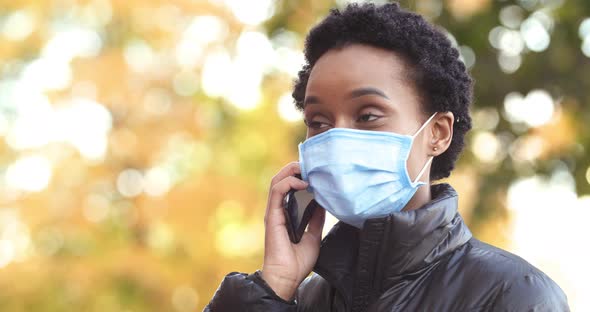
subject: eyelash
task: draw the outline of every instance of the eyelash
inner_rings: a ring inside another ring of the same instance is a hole
[[[327,123],[315,121],[312,121],[304,120],[305,125],[309,128],[312,129],[319,129],[323,128],[322,125],[327,125]]]
[[[366,113],[368,114],[363,114],[357,118],[357,122],[368,123],[375,121],[381,117],[383,116],[371,113]],[[309,121],[305,119],[304,118],[304,122],[307,127],[311,129],[315,129],[316,130],[324,128],[329,125],[328,123],[317,121]],[[366,120],[366,119],[370,119],[371,120]]]
[[[376,120],[382,116],[371,113],[368,113],[366,114],[362,114],[357,120],[357,122],[371,122]],[[362,118],[367,116],[371,117],[375,117],[374,119],[370,120],[361,121]]]

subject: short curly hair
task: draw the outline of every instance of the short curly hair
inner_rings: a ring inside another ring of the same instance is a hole
[[[471,118],[468,110],[472,100],[473,81],[459,57],[459,53],[446,36],[418,14],[404,10],[396,3],[380,5],[365,3],[363,4],[349,4],[342,10],[332,9],[327,17],[312,29],[306,38],[304,54],[306,63],[300,71],[294,85],[292,96],[298,109],[303,110],[303,106],[308,78],[314,65],[323,54],[332,49],[339,49],[352,44],[364,44],[392,51],[402,56],[410,73],[411,80],[419,94],[424,114],[429,115],[435,112],[452,112],[455,117],[452,141],[448,149],[433,160],[430,176],[431,180],[438,180],[449,176],[464,145],[465,134],[471,129]]]

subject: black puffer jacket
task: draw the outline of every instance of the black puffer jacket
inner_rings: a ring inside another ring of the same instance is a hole
[[[287,302],[278,297],[260,277],[259,273],[250,274],[232,273],[226,276],[205,311],[452,311],[569,311],[566,298],[562,291],[550,278],[518,256],[479,241],[473,237],[457,211],[457,195],[453,188],[446,184],[432,186],[433,201],[420,209],[392,214],[383,218],[368,220],[361,231],[344,223],[338,223],[323,240],[319,257],[312,274],[300,286],[295,300]]]

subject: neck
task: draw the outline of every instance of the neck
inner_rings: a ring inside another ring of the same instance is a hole
[[[404,208],[403,211],[409,211],[417,209],[423,206],[429,202],[431,201],[431,190],[429,181],[427,181],[427,184],[420,187],[418,189],[412,198],[407,204]]]

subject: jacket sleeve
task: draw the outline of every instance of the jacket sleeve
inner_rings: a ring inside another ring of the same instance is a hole
[[[336,293],[335,289],[329,285],[329,283],[316,273],[314,273],[305,279],[298,288],[297,295],[297,312],[334,311],[344,311],[348,310],[343,306],[343,300],[334,300]]]
[[[566,312],[570,311],[567,301],[567,297],[558,285],[547,276],[533,273],[519,276],[515,278],[507,289],[498,297],[493,311],[509,311],[558,312]]]
[[[266,282],[261,278],[259,270],[254,273],[249,275],[244,273],[232,272],[226,276],[215,293],[209,304],[205,307],[204,312],[246,311],[262,311],[293,312],[297,311],[296,301],[294,300],[288,302],[278,296]]]

